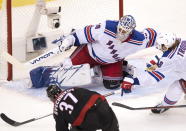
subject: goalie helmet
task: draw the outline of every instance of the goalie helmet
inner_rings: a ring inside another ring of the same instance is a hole
[[[47,90],[47,95],[50,99],[50,100],[54,101],[62,91],[57,85],[51,85],[47,88],[46,92]]]
[[[117,38],[121,41],[123,41],[127,39],[128,37],[132,32],[135,28],[136,26],[136,22],[133,16],[129,15],[126,15],[122,17],[119,21],[117,28]]]
[[[156,48],[164,52],[168,50],[170,48],[175,44],[177,38],[175,34],[173,33],[160,33],[157,37],[156,44]]]

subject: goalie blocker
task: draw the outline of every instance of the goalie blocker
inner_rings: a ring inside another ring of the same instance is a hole
[[[90,68],[89,64],[81,64],[83,65],[69,66],[41,66],[34,69],[30,71],[30,77],[32,82],[32,86],[35,88],[38,88],[47,87],[52,84],[55,84],[59,86],[59,87],[64,86],[73,86],[90,84],[91,82],[91,77]]]

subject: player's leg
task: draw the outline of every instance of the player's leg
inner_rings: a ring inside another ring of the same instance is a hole
[[[90,64],[90,67],[94,67],[92,66],[98,65],[98,64],[89,54],[88,50],[87,45],[82,45],[76,49],[72,54],[70,57],[72,64],[75,65],[86,64],[86,63]]]
[[[69,68],[73,65],[81,65],[86,63],[90,63],[90,64],[94,62],[90,57],[88,53],[87,46],[85,45],[81,45],[83,46],[78,47],[72,54],[69,58],[67,58],[61,63],[56,66],[44,66],[38,67],[30,71],[30,77],[32,81],[33,87],[37,88],[46,87],[50,84],[58,84],[58,86],[60,87],[60,85],[59,84],[62,83],[61,81],[63,81],[63,83],[64,86],[65,80],[63,77],[67,77],[69,73],[70,76],[75,69],[71,68]],[[82,70],[83,68],[84,70],[82,71],[86,71],[85,68],[87,66],[84,66],[80,69],[78,66],[79,70],[76,72],[77,76],[79,71],[79,74]],[[70,80],[69,79],[67,85],[69,84],[73,84],[69,82],[71,81]],[[68,69],[68,71],[63,70],[64,68]],[[91,70],[88,68],[87,68],[87,69]],[[75,75],[72,76],[75,77]],[[85,83],[87,83],[86,80]]]
[[[106,65],[103,65],[100,67],[102,72],[103,78],[103,84],[105,88],[110,89],[115,89],[121,86],[120,85],[120,84],[123,78],[122,65],[122,61],[119,62]]]
[[[176,81],[172,84],[171,85],[168,89],[164,97],[163,101],[159,104],[156,106],[168,106],[176,104],[178,100],[182,97],[183,93],[183,91],[179,81],[178,80]],[[154,114],[155,113],[159,114],[164,112],[168,110],[169,109],[153,109],[151,110]]]

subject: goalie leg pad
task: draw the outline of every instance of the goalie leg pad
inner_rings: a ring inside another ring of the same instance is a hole
[[[60,87],[65,86],[74,86],[90,84],[91,82],[90,68],[89,64],[82,64],[84,65],[79,65],[67,67],[55,66],[44,66],[38,67],[34,69],[30,72],[30,76],[33,86],[34,87],[36,88],[47,87],[51,84],[56,84]]]
[[[180,86],[181,86],[184,93],[186,94],[186,81],[182,79],[179,80]]]
[[[104,80],[103,78],[103,84],[105,88],[110,89],[115,89],[119,87],[120,87],[120,85],[121,81],[119,80]]]
[[[42,66],[35,68],[30,71],[30,78],[32,82],[33,87],[36,88],[47,87],[49,84],[49,80],[50,74],[52,71],[52,67]]]

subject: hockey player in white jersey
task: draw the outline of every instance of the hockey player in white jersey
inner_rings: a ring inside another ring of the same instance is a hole
[[[122,80],[123,80],[122,63],[125,57],[138,51],[145,48],[154,46],[156,37],[156,31],[150,28],[145,29],[143,33],[135,30],[136,24],[135,19],[131,15],[127,15],[123,17],[118,21],[114,21],[108,20],[96,25],[90,25],[76,31],[72,34],[67,36],[63,41],[57,40],[56,39],[55,43],[62,43],[61,50],[68,50],[72,46],[79,46],[72,54],[69,59],[66,60],[67,65],[78,65],[87,63],[91,65],[89,67],[100,66],[102,74],[104,87],[108,89],[114,89],[119,87]],[[66,65],[62,62],[63,66]]]
[[[136,68],[134,72],[134,76],[132,77],[137,77],[141,86],[149,86],[153,84],[159,83],[163,80],[169,79],[171,77],[170,85],[164,97],[163,101],[159,104],[156,106],[165,106],[172,105],[176,104],[179,99],[181,98],[184,93],[186,93],[186,64],[186,57],[185,53],[186,49],[186,40],[182,40],[179,38],[177,38],[175,34],[171,33],[164,33],[166,34],[162,34],[158,35],[157,40],[157,48],[163,51],[163,54],[161,58],[157,57],[157,56],[147,64],[147,69],[145,70],[140,70]],[[131,77],[126,77],[124,80],[126,84],[127,84],[126,89],[131,89],[131,88],[134,83],[134,79]],[[169,109],[152,109],[151,111],[154,113],[161,113]]]
[[[76,30],[72,33],[63,39],[57,39],[52,42],[60,45],[60,49],[63,51],[67,50],[71,48],[71,46],[77,46],[77,49],[73,52],[71,56],[57,66],[46,66],[36,68],[30,71],[30,76],[31,82],[28,81],[31,86],[37,88],[48,87],[50,83],[54,83],[59,86],[64,84],[64,79],[66,79],[67,74],[64,69],[66,67],[70,67],[84,64],[88,64],[92,67],[98,66],[100,67],[103,80],[103,84],[105,88],[109,89],[113,89],[118,88],[123,80],[123,61],[125,57],[138,51],[146,48],[154,46],[157,34],[155,30],[151,28],[147,28],[142,32],[135,30],[136,22],[134,18],[130,15],[124,16],[118,21],[107,20],[99,24],[95,25],[90,25],[85,27],[81,29]],[[66,76],[61,77],[64,72]]]

